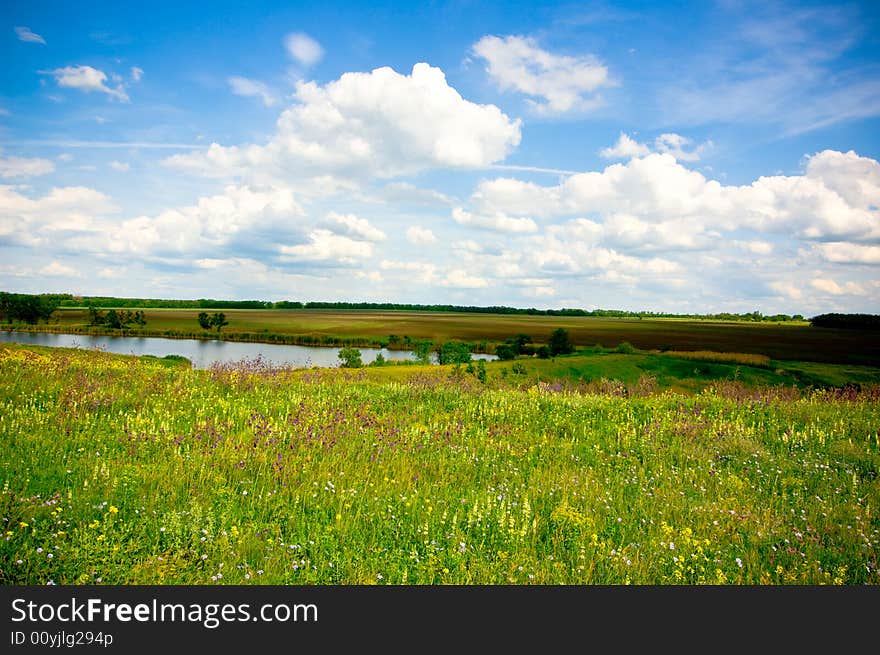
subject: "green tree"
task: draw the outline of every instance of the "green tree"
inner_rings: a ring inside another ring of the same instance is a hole
[[[221,328],[229,324],[225,317],[225,313],[220,312],[218,313],[214,313],[211,319],[211,325],[216,328],[218,335],[220,334]]]
[[[198,320],[199,324],[204,330],[208,330],[212,328],[211,318],[207,312],[202,311],[198,315]]]
[[[340,360],[340,366],[343,368],[359,368],[363,366],[361,358],[361,352],[359,349],[351,347],[345,347],[339,350],[338,356]]]
[[[442,344],[438,351],[438,361],[440,364],[461,363],[466,363],[471,361],[471,353],[468,344],[461,342],[450,341]]]
[[[123,324],[120,316],[116,309],[110,309],[107,314],[105,322],[108,327],[112,329],[121,329],[123,326]]]
[[[562,355],[572,353],[574,350],[574,346],[567,331],[562,328],[558,328],[551,334],[548,346],[549,346],[551,356]]]
[[[416,361],[426,365],[431,363],[431,355],[433,343],[429,340],[426,340],[416,343],[414,350]]]

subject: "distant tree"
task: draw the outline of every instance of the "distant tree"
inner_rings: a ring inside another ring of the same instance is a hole
[[[221,328],[229,324],[226,320],[223,312],[214,313],[213,315],[210,315],[206,312],[200,312],[197,317],[200,326],[205,330],[216,329],[219,335]]]
[[[550,358],[551,354],[550,348],[546,345],[542,345],[536,349],[536,353],[539,358],[544,359]]]
[[[220,312],[218,313],[214,313],[211,319],[211,325],[216,328],[218,335],[220,334],[221,328],[226,326],[230,323],[226,320],[224,312]]]
[[[552,356],[562,355],[572,353],[574,350],[574,346],[567,331],[562,328],[558,328],[551,334],[548,346]]]
[[[359,368],[363,366],[361,358],[361,352],[359,349],[351,347],[345,347],[339,350],[338,356],[340,360],[340,366],[343,368]]]
[[[107,314],[105,322],[108,327],[112,329],[122,329],[123,324],[118,312],[114,309],[110,309]]]
[[[837,328],[845,329],[868,330],[880,330],[880,315],[864,314],[851,314],[829,313],[815,316],[810,319],[810,325],[814,327]]]
[[[516,357],[517,353],[513,346],[508,343],[497,345],[495,353],[500,360],[511,360]]]
[[[89,306],[88,310],[89,314],[89,325],[96,326],[104,324],[106,322],[106,318],[101,311],[97,308],[93,306]]]
[[[386,362],[385,358],[384,357],[381,353],[378,353],[376,357],[370,365],[373,366],[384,366]]]
[[[431,363],[431,355],[433,343],[429,340],[424,340],[415,344],[414,352],[417,362],[427,365]]]
[[[459,363],[466,363],[471,361],[471,354],[469,346],[466,343],[451,341],[442,344],[438,350],[438,363],[442,364]]]

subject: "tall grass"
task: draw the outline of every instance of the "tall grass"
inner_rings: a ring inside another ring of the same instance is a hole
[[[492,387],[500,367],[488,365],[488,383],[444,369],[423,369],[389,382],[370,379],[366,371],[280,371],[255,361],[204,371],[164,366],[155,361],[85,351],[32,352],[22,347],[0,347],[0,510],[5,531],[0,547],[0,580],[5,584],[532,584],[878,584],[880,400],[876,389],[781,393],[730,385],[687,397],[669,393],[622,396],[613,392],[572,393],[547,382],[524,390]]]

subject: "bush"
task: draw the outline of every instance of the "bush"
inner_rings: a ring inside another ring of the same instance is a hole
[[[622,342],[615,348],[614,352],[622,354],[634,354],[636,351],[635,347],[631,344],[627,342]]]
[[[555,356],[560,355],[569,354],[574,351],[574,346],[567,331],[562,328],[557,328],[551,335],[548,345],[551,355]]]
[[[359,368],[363,366],[361,359],[361,352],[358,348],[346,347],[339,350],[338,356],[340,360],[340,366],[343,368]]]

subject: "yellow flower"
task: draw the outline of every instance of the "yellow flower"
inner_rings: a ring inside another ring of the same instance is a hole
[[[28,523],[24,522],[20,522],[20,527],[25,528],[29,527],[28,526]]]
[[[111,514],[115,514],[119,511],[117,507],[112,505],[111,505],[108,510]]]

